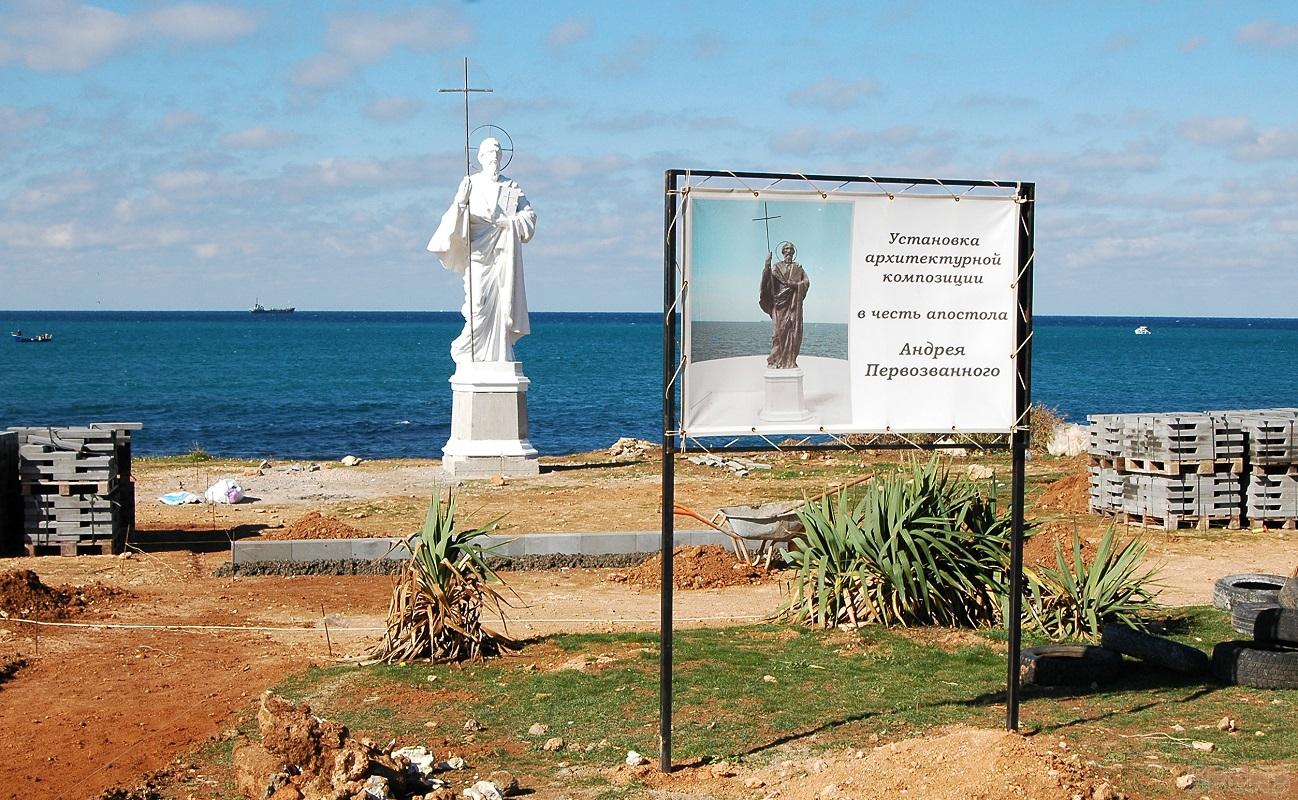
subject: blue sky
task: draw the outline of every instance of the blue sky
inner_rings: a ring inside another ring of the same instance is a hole
[[[1036,309],[1045,314],[1294,316],[1298,284],[1298,5],[1279,3],[778,3],[772,2],[520,3],[123,3],[8,0],[0,12],[0,308],[210,309],[247,307],[253,300],[312,309],[455,309],[461,303],[459,283],[423,249],[462,171],[461,105],[435,89],[458,83],[463,55],[494,93],[474,106],[474,123],[497,123],[513,133],[519,153],[509,170],[539,211],[538,233],[525,252],[530,305],[537,310],[652,310],[660,304],[662,171],[688,167],[1034,181],[1038,184]]]

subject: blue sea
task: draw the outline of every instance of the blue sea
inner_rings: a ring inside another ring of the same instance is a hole
[[[118,312],[0,311],[5,331],[53,332],[55,341],[43,344],[0,343],[0,429],[13,425],[70,425],[96,421],[140,421],[146,426],[133,440],[140,455],[178,454],[199,447],[221,457],[335,459],[349,453],[364,457],[437,457],[449,434],[451,362],[447,346],[463,324],[457,312],[299,312],[289,315],[254,315],[244,312]],[[1089,413],[1284,406],[1298,406],[1298,319],[1036,317],[1033,344],[1033,398],[1080,422]],[[530,439],[545,455],[556,455],[604,448],[623,435],[657,440],[661,435],[661,314],[533,313],[531,334],[516,348],[532,383],[529,395]],[[807,353],[825,348],[809,325]],[[1132,335],[1141,323],[1155,331],[1150,337]]]

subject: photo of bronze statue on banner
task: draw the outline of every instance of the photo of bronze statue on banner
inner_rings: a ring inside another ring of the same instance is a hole
[[[690,358],[684,385],[691,430],[777,428],[815,432],[822,426],[850,424],[847,305],[844,300],[849,290],[852,204],[794,197],[760,200],[749,197],[698,197],[691,200],[686,248],[691,280],[687,304],[685,339]]]

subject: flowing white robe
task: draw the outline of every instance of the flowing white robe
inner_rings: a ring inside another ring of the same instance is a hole
[[[439,257],[444,268],[464,275],[465,300],[462,310],[466,323],[462,333],[451,343],[451,355],[456,363],[515,361],[513,345],[530,331],[523,272],[522,245],[531,239],[535,231],[536,215],[518,184],[502,175],[493,183],[480,174],[470,180],[469,204],[466,209],[453,201],[426,248]]]

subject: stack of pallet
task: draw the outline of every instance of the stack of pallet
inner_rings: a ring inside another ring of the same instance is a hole
[[[135,523],[135,495],[131,469],[131,432],[142,427],[140,423],[93,423],[84,427],[9,428],[17,438],[19,490],[23,501],[22,545],[29,556],[55,552],[72,556],[81,552],[120,553]]]
[[[1298,409],[1285,408],[1262,411],[1230,411],[1212,412],[1215,416],[1243,429],[1247,436],[1249,469],[1246,476],[1245,513],[1255,527],[1293,528],[1298,521]]]
[[[1090,415],[1091,511],[1120,517],[1126,523],[1166,529],[1226,527],[1237,528],[1248,522],[1258,527],[1293,526],[1298,517],[1298,414],[1288,409],[1163,414]]]
[[[22,546],[23,511],[18,482],[18,438],[16,433],[8,432],[0,432],[0,554],[7,554],[19,552]]]

